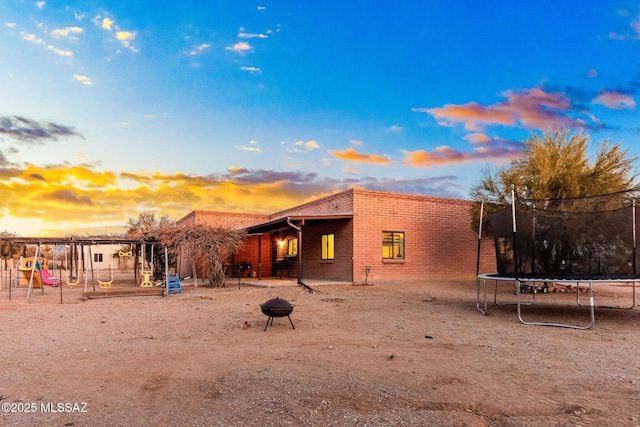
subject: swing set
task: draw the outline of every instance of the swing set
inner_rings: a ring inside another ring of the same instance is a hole
[[[9,300],[14,287],[27,286],[27,300],[31,297],[33,289],[42,289],[43,295],[46,287],[59,287],[61,302],[63,298],[62,293],[63,289],[74,289],[84,282],[83,298],[88,298],[112,295],[165,295],[182,291],[178,276],[168,274],[168,248],[164,247],[165,256],[164,275],[162,282],[154,281],[155,266],[154,259],[154,248],[159,242],[150,238],[136,239],[115,236],[111,237],[79,238],[75,237],[60,238],[12,237],[0,237],[0,241],[8,243],[11,253],[14,244],[24,245],[24,256],[12,266],[16,279],[9,278]],[[117,246],[110,256],[121,258],[116,268],[128,270],[127,264],[134,258],[133,277],[132,284],[139,288],[111,290],[119,280],[112,267],[113,259],[108,263],[102,263],[102,255],[94,257],[91,250],[101,245]],[[44,250],[42,245],[53,245],[53,256],[44,256],[48,249]],[[27,258],[27,245],[31,245],[35,248]],[[94,292],[89,292],[90,283]]]

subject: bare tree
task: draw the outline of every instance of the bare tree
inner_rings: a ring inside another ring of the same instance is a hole
[[[160,236],[167,234],[167,232],[175,227],[175,222],[168,215],[157,216],[155,212],[141,212],[137,218],[129,218],[127,222],[127,230],[126,235],[132,238],[143,240],[149,238],[160,240]],[[161,278],[164,270],[164,251],[151,251],[151,244],[144,249],[145,257],[143,261],[149,263],[154,266],[154,278]],[[134,266],[139,264],[139,253],[135,250]],[[169,263],[171,264],[175,255],[170,252]],[[130,246],[123,246],[123,250],[128,251],[132,249]],[[137,268],[134,270],[137,279]],[[151,258],[153,252],[153,261]]]
[[[225,281],[224,262],[231,254],[241,248],[246,234],[244,230],[231,228],[215,227],[206,224],[192,223],[164,228],[161,238],[168,246],[178,247],[187,251],[197,266],[203,267],[207,278],[212,287],[224,286]]]

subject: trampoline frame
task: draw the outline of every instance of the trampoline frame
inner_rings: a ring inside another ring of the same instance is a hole
[[[494,304],[498,306],[511,305],[516,305],[518,318],[523,325],[550,326],[584,330],[592,328],[595,322],[595,308],[626,309],[633,309],[636,305],[636,282],[640,281],[640,277],[636,273],[636,241],[635,200],[633,200],[632,207],[633,270],[634,274],[622,277],[597,275],[590,276],[586,275],[575,276],[567,275],[555,276],[519,274],[516,261],[516,268],[514,274],[479,274],[482,233],[482,227],[484,207],[484,201],[481,202],[478,236],[478,246],[476,270],[476,309],[485,316],[488,315],[487,280],[495,280],[494,297]],[[587,325],[579,325],[563,323],[528,321],[522,317],[522,306],[529,306],[534,304],[537,291],[536,283],[574,283],[576,287],[576,304],[580,307],[585,307],[589,309],[590,320]],[[632,302],[630,306],[596,306],[594,299],[593,287],[594,283],[632,283]],[[498,285],[500,281],[514,282],[516,287],[516,303],[498,303],[497,296]],[[515,198],[515,186],[511,185],[511,204],[514,259],[517,259],[516,244],[517,236]],[[580,300],[580,284],[588,284],[589,300],[588,304],[583,304]],[[524,286],[529,286],[532,291],[532,298],[530,302],[522,302],[521,294]],[[482,283],[482,293],[483,297],[481,302],[481,281]]]
[[[581,279],[566,277],[524,277],[507,276],[492,274],[478,274],[476,279],[477,295],[476,307],[479,312],[486,316],[488,313],[487,280],[495,280],[494,301],[496,305],[516,305],[518,318],[521,323],[526,325],[547,326],[552,326],[584,330],[592,328],[595,322],[595,308],[626,309],[633,309],[636,305],[636,283],[640,278],[603,278],[593,279],[585,278]],[[564,323],[544,322],[528,321],[523,318],[522,313],[522,306],[528,306],[533,305],[537,292],[535,283],[572,283],[576,284],[576,302],[578,306],[589,308],[590,322],[586,325],[579,325]],[[594,283],[632,283],[632,303],[629,307],[613,306],[599,306],[595,304],[593,289]],[[498,282],[515,282],[516,292],[516,302],[509,304],[497,304],[497,294]],[[532,289],[533,296],[531,302],[527,303],[523,303],[521,298],[522,288],[526,284],[533,284]],[[580,284],[588,284],[589,304],[584,304],[580,302]],[[481,287],[483,291],[484,298],[481,301]]]

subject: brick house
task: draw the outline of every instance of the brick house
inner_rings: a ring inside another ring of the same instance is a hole
[[[284,277],[296,278],[303,283],[305,279],[331,280],[357,283],[405,280],[465,278],[474,278],[476,273],[478,234],[471,229],[470,208],[473,202],[464,200],[374,191],[354,188],[268,215],[204,211],[194,211],[179,221],[202,221],[212,225],[245,228],[248,234],[244,247],[227,262],[252,266],[245,274],[259,278]],[[493,271],[496,266],[493,242],[488,239],[482,243],[481,271]],[[180,263],[180,275],[187,275],[189,267],[187,262]]]

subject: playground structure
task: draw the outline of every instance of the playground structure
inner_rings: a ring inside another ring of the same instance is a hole
[[[62,303],[62,288],[72,289],[81,283],[84,284],[83,294],[101,294],[162,295],[183,292],[179,278],[174,274],[169,274],[168,248],[152,238],[134,239],[114,236],[110,237],[29,238],[15,237],[0,238],[0,243],[9,244],[9,253],[16,253],[13,249],[22,247],[23,256],[16,262],[10,259],[13,269],[4,271],[0,278],[0,289],[9,287],[9,300],[12,296],[12,288],[27,288],[27,300],[31,297],[33,289],[40,289],[45,294],[45,287],[59,287]],[[164,248],[164,272],[162,273],[161,264],[156,264],[154,269],[154,248],[159,246]],[[92,256],[92,248],[103,247],[111,244],[106,255],[102,253]],[[120,273],[115,274],[111,263],[116,263]],[[34,256],[26,256],[28,245]],[[165,280],[154,280],[154,271],[157,279],[161,276]],[[42,255],[46,252],[50,252],[48,258]]]
[[[31,283],[32,288],[40,289],[44,285],[57,287],[61,283],[49,272],[48,260],[42,257],[29,257],[25,258],[21,257],[16,269],[20,274],[19,278],[20,284],[28,286]]]

